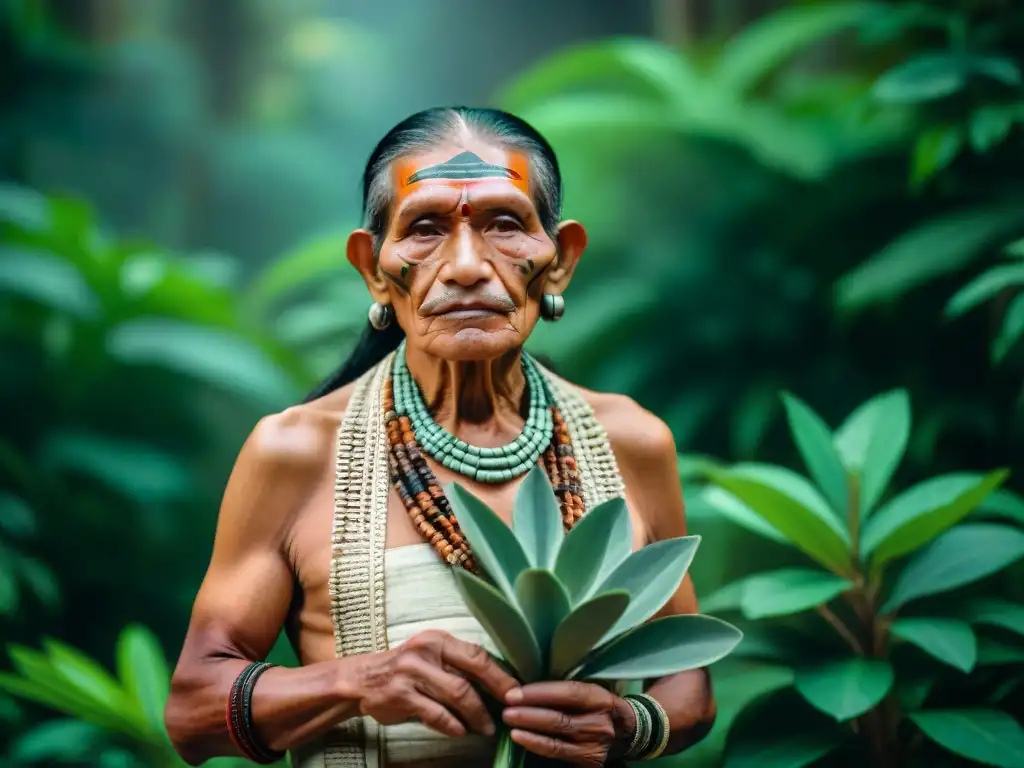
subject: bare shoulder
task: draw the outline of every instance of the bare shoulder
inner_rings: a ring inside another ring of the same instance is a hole
[[[654,462],[658,463],[667,461],[674,468],[676,464],[676,447],[672,432],[662,419],[644,408],[631,398],[625,395],[596,392],[576,387],[593,410],[598,421],[604,428],[614,451],[624,461],[645,463]]]

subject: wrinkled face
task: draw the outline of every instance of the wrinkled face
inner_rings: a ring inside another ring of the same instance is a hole
[[[392,304],[409,344],[448,360],[490,360],[522,345],[538,320],[540,297],[544,291],[562,292],[586,236],[570,238],[568,260],[545,230],[530,196],[533,186],[528,155],[469,140],[403,158],[392,165],[393,201],[387,231],[383,233],[377,264],[366,265],[365,242],[354,249],[350,239],[349,257],[363,273],[376,301]]]

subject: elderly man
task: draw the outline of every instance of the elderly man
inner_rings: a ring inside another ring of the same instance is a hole
[[[574,681],[520,685],[487,651],[490,641],[459,598],[451,569],[474,566],[471,551],[441,487],[456,480],[509,520],[516,488],[538,462],[546,469],[568,527],[601,501],[624,495],[632,518],[636,547],[687,533],[673,437],[662,422],[625,397],[585,391],[553,375],[522,350],[538,319],[555,321],[564,313],[564,293],[587,243],[584,227],[560,219],[561,181],[554,153],[542,136],[518,118],[493,110],[442,107],[414,115],[391,130],[374,150],[364,174],[365,227],[350,234],[346,256],[364,278],[373,301],[368,332],[347,364],[303,404],[262,420],[244,445],[226,489],[209,570],[197,597],[166,712],[167,729],[180,755],[192,765],[218,755],[238,754],[268,764],[289,751],[302,767],[464,766],[491,765],[497,716],[528,752],[574,765],[598,766],[681,751],[708,732],[716,711],[703,669],[648,682],[646,696],[622,697],[603,687]],[[275,668],[262,662],[284,626],[302,663],[298,669]],[[634,737],[640,705],[653,721],[668,723],[668,745]],[[695,613],[696,600],[688,578],[662,613]]]

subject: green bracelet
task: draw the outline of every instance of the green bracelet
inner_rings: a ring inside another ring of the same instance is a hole
[[[651,737],[642,753],[632,759],[646,761],[656,759],[662,755],[666,748],[671,734],[669,717],[663,707],[652,697],[646,694],[630,694],[626,698],[638,704],[648,717],[652,727]]]

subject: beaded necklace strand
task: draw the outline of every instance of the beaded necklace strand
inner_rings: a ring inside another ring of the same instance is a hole
[[[430,543],[445,562],[476,572],[477,565],[452,509],[425,457],[425,451],[417,439],[418,427],[408,413],[400,413],[396,405],[396,387],[406,387],[405,396],[412,397],[409,387],[419,393],[404,363],[404,347],[396,357],[392,375],[385,381],[382,399],[385,426],[389,447],[389,466],[391,479],[414,525],[426,541]],[[528,464],[521,459],[514,465],[501,469],[501,473],[516,472],[507,476],[507,481],[526,473],[536,462],[541,461],[559,501],[564,529],[568,531],[584,514],[583,492],[568,427],[551,397],[535,364],[524,353],[523,358],[530,393],[531,413],[534,403],[543,396],[545,420],[536,424],[535,429],[545,422],[549,424],[540,448]],[[502,449],[483,449],[460,442],[475,451],[477,457],[515,456],[518,452],[492,453]],[[458,472],[460,464],[453,467],[430,451],[431,457]],[[454,452],[441,454],[462,462]],[[409,379],[402,382],[399,370],[404,370]],[[448,444],[459,439],[452,435]]]

